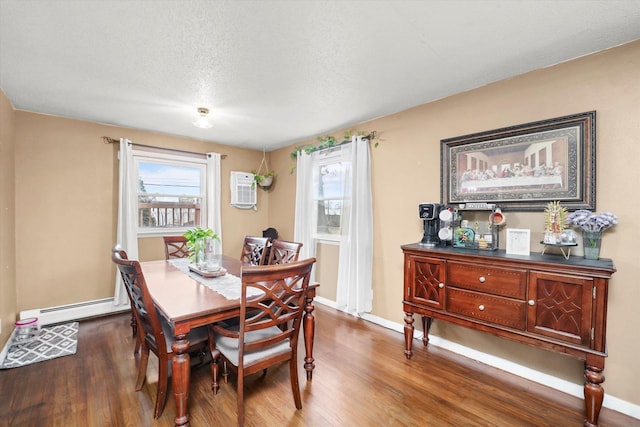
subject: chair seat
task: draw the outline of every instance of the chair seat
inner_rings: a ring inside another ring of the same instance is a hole
[[[289,339],[288,339],[273,346],[256,351],[245,353],[243,362],[244,366],[248,366],[257,361],[273,355],[290,351]],[[239,362],[239,339],[222,336],[216,337],[216,348],[232,363],[237,366]],[[256,331],[248,332],[245,337],[247,342],[251,342],[281,334],[282,332],[278,327],[274,326],[270,328]],[[238,330],[237,324],[230,330]]]

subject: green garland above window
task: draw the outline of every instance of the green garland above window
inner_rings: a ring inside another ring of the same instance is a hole
[[[379,140],[377,140],[377,135],[376,131],[364,132],[356,132],[349,130],[344,133],[344,140],[339,142],[337,141],[335,137],[326,135],[317,138],[319,144],[302,146],[297,147],[290,155],[291,159],[295,162],[297,159],[298,152],[303,151],[307,154],[310,154],[316,151],[340,145],[351,141],[352,136],[357,135],[374,142],[374,148],[379,145]],[[296,165],[294,164],[290,171],[291,174],[295,169]]]

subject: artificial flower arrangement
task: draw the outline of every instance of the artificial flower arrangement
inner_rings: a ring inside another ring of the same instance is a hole
[[[617,224],[617,216],[610,212],[596,213],[582,209],[571,212],[566,219],[567,223],[580,228],[584,231],[591,232],[601,232]]]
[[[567,218],[567,222],[575,227],[582,229],[584,255],[586,259],[591,259],[595,260],[599,259],[602,232],[611,227],[617,224],[617,216],[610,212],[596,213],[587,210],[581,209],[570,214]]]

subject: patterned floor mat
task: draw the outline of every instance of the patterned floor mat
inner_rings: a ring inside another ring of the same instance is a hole
[[[9,348],[0,369],[5,369],[19,367],[76,353],[77,347],[77,338],[79,326],[78,322],[42,327],[36,340],[26,343],[17,343],[13,342]]]

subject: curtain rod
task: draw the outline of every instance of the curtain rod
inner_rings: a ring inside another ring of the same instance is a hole
[[[206,156],[206,153],[195,152],[189,151],[170,148],[161,147],[149,145],[141,144],[130,142],[131,145],[135,147],[142,147],[162,150],[187,154]],[[103,136],[102,138],[105,144],[119,143],[120,141],[117,139],[106,136]],[[228,156],[226,154],[222,154],[220,159],[224,159]]]

